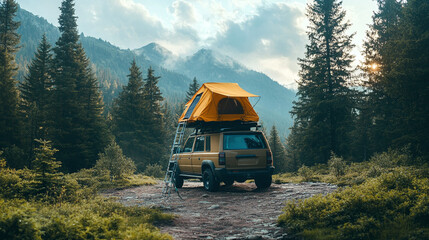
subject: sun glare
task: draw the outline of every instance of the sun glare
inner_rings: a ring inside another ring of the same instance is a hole
[[[370,66],[371,70],[373,71],[377,71],[379,66],[378,65],[377,63],[372,63]]]

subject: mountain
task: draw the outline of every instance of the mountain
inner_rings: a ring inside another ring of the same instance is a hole
[[[152,62],[157,63],[160,65],[164,65],[167,61],[173,58],[173,56],[172,52],[156,43],[150,43],[150,44],[135,50],[133,50],[133,53],[138,56],[144,57],[147,60]]]
[[[80,40],[91,62],[103,93],[105,103],[109,105],[126,83],[131,61],[135,58],[145,77],[147,69],[151,66],[157,76],[161,76],[159,86],[165,98],[171,102],[182,102],[191,80],[196,76],[200,83],[209,82],[236,82],[244,89],[261,97],[255,108],[260,115],[265,127],[269,128],[275,123],[283,137],[288,133],[288,128],[293,124],[289,112],[296,93],[282,86],[264,74],[250,70],[236,61],[232,58],[213,51],[209,49],[202,49],[191,56],[183,57],[174,56],[170,51],[156,43],[151,43],[136,50],[121,49],[106,41],[81,34]],[[19,9],[16,19],[22,23],[18,31],[21,36],[21,48],[17,55],[17,61],[19,68],[18,80],[22,80],[27,71],[27,67],[31,60],[44,32],[50,43],[54,46],[60,34],[58,28],[47,22],[44,18],[36,16],[23,9]],[[257,99],[252,99],[253,103],[257,103]]]

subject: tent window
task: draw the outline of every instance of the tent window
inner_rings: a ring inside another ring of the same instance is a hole
[[[218,106],[218,113],[221,114],[244,114],[244,112],[243,108],[241,104],[237,99],[231,98],[224,98],[220,100]]]
[[[189,119],[191,116],[194,110],[196,105],[197,105],[201,97],[202,93],[199,94],[195,97],[184,117],[184,119]]]

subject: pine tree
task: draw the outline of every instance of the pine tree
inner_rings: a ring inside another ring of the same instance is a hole
[[[137,65],[134,59],[131,64],[128,83],[119,94],[118,98],[114,100],[112,108],[112,130],[119,144],[123,150],[125,155],[132,158],[136,163],[137,167],[141,170],[145,167],[145,154],[147,139],[149,132],[147,124],[149,120],[147,106],[143,90],[144,83],[140,69]]]
[[[27,145],[27,152],[31,160],[33,158],[32,154],[34,147],[34,139],[45,139],[48,137],[47,132],[49,125],[48,121],[49,117],[49,109],[51,101],[52,83],[52,58],[51,47],[44,34],[35,55],[29,67],[28,73],[20,87],[22,101],[20,105],[21,111],[24,116],[25,128],[25,132],[24,134],[26,138],[25,145]]]
[[[272,152],[274,167],[275,165],[275,170],[277,173],[281,173],[286,171],[285,153],[285,149],[283,144],[281,141],[276,128],[275,125],[273,125],[270,132],[269,143]]]
[[[195,76],[193,80],[190,84],[187,92],[186,93],[186,103],[190,100],[191,100],[195,93],[199,90],[200,86]]]
[[[13,0],[3,0],[0,6],[0,148],[8,147],[13,144],[17,144],[19,140],[18,103],[18,92],[14,77],[17,73],[17,66],[15,62],[15,54],[18,50],[18,46],[20,38],[16,30],[21,26],[19,22],[14,21],[18,8],[18,4]]]
[[[146,163],[151,164],[158,164],[162,161],[165,161],[163,151],[164,153],[165,141],[166,133],[164,128],[163,117],[161,106],[161,102],[164,100],[162,96],[161,92],[157,84],[160,78],[159,76],[154,76],[154,70],[150,67],[148,70],[143,90],[143,93],[147,108],[148,120],[146,125],[149,131],[146,146],[147,148],[145,153]]]
[[[385,81],[384,85],[388,97],[394,100],[395,104],[395,108],[392,112],[393,117],[391,145],[395,147],[409,146],[411,151],[417,155],[424,156],[425,161],[429,161],[429,142],[428,138],[429,134],[429,67],[429,14],[429,5],[428,1],[410,0],[406,2],[403,11],[403,15],[398,26],[395,38],[387,42],[385,49],[388,61],[390,66],[383,72],[385,75]]]
[[[359,107],[360,112],[358,119],[356,133],[354,138],[359,142],[354,143],[364,154],[364,160],[375,152],[385,151],[391,144],[392,132],[395,120],[392,115],[393,110],[397,108],[395,100],[388,95],[386,86],[389,84],[386,78],[386,73],[391,71],[392,63],[397,61],[387,49],[387,44],[396,38],[398,26],[402,17],[402,6],[401,1],[395,0],[377,0],[378,6],[378,11],[373,14],[373,23],[367,33],[367,38],[364,44],[364,52],[365,60],[362,67],[366,75],[367,80],[364,84],[365,88],[361,95]]]
[[[60,150],[57,157],[62,161],[64,166],[67,171],[76,171],[82,168],[88,168],[93,166],[97,159],[97,154],[102,151],[109,141],[107,130],[104,119],[102,116],[103,110],[102,100],[97,81],[90,67],[90,63],[84,52],[82,45],[78,42],[79,38],[77,27],[73,0],[64,0],[60,8],[61,12],[59,19],[60,29],[61,35],[54,48],[55,56],[53,103],[52,115],[54,124],[52,128],[53,139],[56,147]]]
[[[52,148],[51,141],[41,140],[35,140],[41,145],[34,149],[35,153],[35,159],[33,162],[33,169],[36,174],[35,181],[36,179],[36,185],[35,187],[38,193],[47,193],[50,195],[58,193],[58,186],[60,186],[61,182],[62,173],[57,170],[61,167],[61,163],[54,158],[54,154],[59,150]]]
[[[341,156],[348,154],[349,136],[352,125],[352,113],[353,103],[351,99],[351,91],[347,85],[351,74],[350,65],[353,59],[350,52],[353,47],[352,40],[353,35],[348,35],[344,32],[351,26],[345,19],[345,12],[341,7],[341,3],[336,0],[317,0],[308,5],[307,17],[310,23],[308,35],[309,43],[306,47],[305,57],[299,60],[301,68],[298,92],[299,100],[295,102],[291,113],[296,117],[292,133],[298,146],[296,150],[302,152],[296,155],[301,157],[300,161],[304,164],[309,165],[316,163],[326,163],[332,152]]]

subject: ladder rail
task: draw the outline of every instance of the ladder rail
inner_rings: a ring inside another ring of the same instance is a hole
[[[178,124],[172,146],[169,161],[164,179],[164,184],[162,192],[163,196],[168,198],[170,195],[172,187],[173,188],[174,188],[180,198],[182,199],[175,184],[175,180],[178,163],[178,161],[177,163],[179,157],[177,153],[180,153],[181,147],[185,133],[187,121],[183,121]]]

